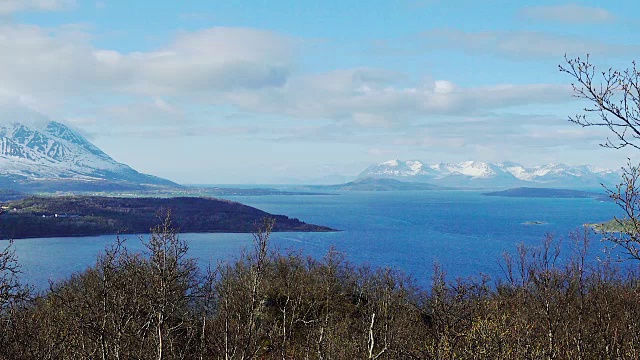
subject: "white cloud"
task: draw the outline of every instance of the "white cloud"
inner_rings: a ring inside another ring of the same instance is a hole
[[[440,94],[444,94],[451,93],[455,88],[454,84],[448,81],[444,80],[436,80],[434,83],[435,87],[433,92]]]
[[[593,7],[570,3],[570,4],[547,6],[533,6],[522,9],[521,15],[528,18],[538,20],[557,22],[565,24],[570,23],[574,24],[579,23],[605,23],[614,21],[616,19],[614,15],[605,9],[597,7]]]
[[[544,84],[516,85],[507,84],[478,87],[460,87],[448,81],[427,82],[416,86],[403,86],[401,82],[397,84],[387,81],[369,80],[363,81],[360,75],[362,70],[371,75],[376,71],[372,69],[355,69],[312,75],[291,77],[286,84],[278,88],[269,88],[258,91],[236,91],[226,94],[226,101],[248,111],[279,114],[302,119],[321,119],[348,120],[365,127],[390,127],[412,123],[426,117],[437,115],[454,115],[487,114],[494,110],[507,107],[536,104],[559,103],[571,101],[571,88],[567,85],[548,85]]]
[[[157,51],[146,53],[133,53],[121,60],[120,66],[134,66],[139,73],[132,85],[134,90],[144,93],[178,93],[184,91],[221,91],[239,88],[256,88],[277,86],[285,82],[292,66],[293,40],[271,32],[239,28],[213,28],[196,32],[182,33],[169,45]]]
[[[23,11],[57,11],[69,8],[75,5],[75,0],[0,0],[0,15],[7,15]]]
[[[640,51],[640,46],[628,44],[604,43],[594,39],[554,34],[536,31],[483,31],[473,32],[454,29],[437,29],[423,33],[422,37],[426,46],[460,49],[473,53],[497,55],[511,58],[528,60],[534,58],[543,58],[548,57],[556,59],[560,58],[565,54],[574,55],[583,55],[587,53],[594,55],[619,56],[623,55],[636,54]]]
[[[393,124],[392,120],[385,116],[384,115],[368,113],[353,113],[352,118],[355,123],[360,126],[367,127],[379,127],[386,128],[392,126]]]
[[[452,149],[460,149],[466,145],[465,139],[462,137],[446,137],[423,134],[410,137],[405,137],[397,138],[392,141],[393,145],[400,146],[408,146],[420,148],[429,148]]]
[[[414,157],[416,153],[423,152],[436,161],[459,161],[473,159],[496,161],[529,159],[536,163],[540,161],[539,156],[558,156],[560,149],[563,153],[569,150],[576,153],[597,149],[603,134],[586,129],[577,128],[560,117],[523,115],[515,113],[491,116],[469,117],[438,116],[421,123],[396,129],[387,129],[383,132],[364,131],[347,127],[325,127],[277,140],[284,140],[309,143],[314,142],[340,144],[358,144],[368,149],[368,154],[383,159],[407,156],[400,154],[407,153]]]
[[[514,106],[572,102],[570,86],[540,84],[518,85],[505,84],[477,87],[468,87],[445,80],[413,82],[404,74],[387,70],[363,67],[308,74],[297,72],[296,53],[298,41],[276,33],[244,28],[215,28],[178,34],[171,42],[151,51],[126,53],[94,47],[86,30],[75,27],[48,29],[35,26],[0,24],[0,93],[38,103],[58,99],[72,108],[70,118],[77,124],[85,124],[90,128],[106,130],[113,126],[135,129],[147,126],[147,135],[154,128],[165,134],[214,126],[216,130],[230,128],[229,134],[247,134],[246,122],[241,124],[231,119],[221,120],[219,112],[210,118],[200,112],[195,120],[187,110],[194,104],[200,109],[229,108],[251,114],[267,114],[282,121],[279,128],[264,136],[271,138],[278,136],[293,138],[362,134],[362,130],[381,133],[396,133],[439,116],[490,116],[495,111]],[[323,123],[323,127],[301,130],[294,128],[304,122],[315,124]],[[435,137],[429,133],[420,143],[433,143]],[[438,131],[445,132],[454,124],[446,124]],[[457,146],[460,140],[456,137],[449,142]]]
[[[26,25],[1,25],[0,33],[0,86],[25,93],[51,93],[82,94],[88,91],[99,92],[127,92],[147,95],[186,94],[194,92],[212,92],[243,88],[257,88],[282,84],[290,72],[295,43],[289,38],[269,32],[242,28],[215,28],[194,32],[182,32],[169,44],[155,51],[124,54],[113,50],[93,48],[88,34],[66,28],[50,29]]]
[[[109,122],[117,122],[128,126],[137,125],[156,125],[177,124],[184,123],[186,119],[186,115],[182,109],[160,98],[155,98],[150,101],[145,101],[133,103],[125,105],[119,105],[108,107],[102,110],[100,116],[109,119],[114,119]]]

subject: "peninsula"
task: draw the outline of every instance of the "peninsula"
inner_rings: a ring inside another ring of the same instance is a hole
[[[43,237],[65,237],[116,234],[138,234],[147,233],[160,222],[160,218],[170,210],[173,223],[181,232],[220,232],[249,233],[256,230],[256,225],[263,217],[273,217],[276,223],[273,231],[318,232],[336,231],[328,227],[310,224],[282,215],[275,215],[235,202],[211,198],[191,197],[161,198],[134,198],[83,196],[63,196],[59,197],[39,196],[32,196],[22,199],[3,203],[0,218],[0,239],[13,239]]]

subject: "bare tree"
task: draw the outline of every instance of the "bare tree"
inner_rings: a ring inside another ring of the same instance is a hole
[[[263,323],[265,312],[265,285],[264,278],[269,266],[269,238],[275,225],[275,220],[271,218],[264,218],[260,224],[256,224],[256,229],[253,234],[254,239],[252,251],[244,254],[234,263],[222,263],[218,265],[215,276],[219,279],[213,279],[211,288],[215,293],[217,304],[214,318],[210,322],[213,326],[212,332],[221,336],[210,335],[208,340],[213,342],[214,352],[221,354],[221,358],[228,360],[237,359],[239,360],[261,358],[266,351],[265,347],[267,330]]]
[[[596,71],[596,67],[591,63],[589,55],[584,58],[570,58],[565,55],[566,65],[559,65],[559,70],[572,76],[575,81],[572,85],[575,97],[586,100],[592,104],[584,109],[584,113],[569,117],[570,121],[584,127],[605,127],[615,136],[609,137],[601,145],[605,147],[618,149],[630,146],[640,150],[640,73],[634,60],[631,67],[623,70],[618,70],[610,68],[605,71]],[[596,114],[593,120],[591,114]]]
[[[569,121],[584,127],[603,127],[609,130],[611,134],[601,146],[609,148],[619,149],[629,147],[640,149],[640,73],[634,60],[631,67],[621,70],[610,68],[605,71],[597,71],[588,54],[584,59],[565,57],[566,65],[559,65],[559,70],[570,75],[575,81],[572,85],[575,97],[588,101],[590,106],[584,108],[584,113],[569,117]],[[614,189],[605,188],[609,196],[623,211],[624,217],[614,219],[615,232],[602,228],[604,238],[623,248],[626,253],[633,259],[640,260],[640,183],[640,167],[632,165],[630,159],[623,171],[621,183]]]
[[[257,337],[257,323],[260,310],[262,305],[261,300],[261,286],[267,261],[269,238],[275,224],[275,219],[266,217],[262,220],[262,224],[254,231],[254,252],[250,255],[253,265],[251,271],[251,277],[250,300],[248,316],[248,321],[246,325],[247,331],[243,348],[241,354],[241,359],[245,359],[254,358],[256,354],[260,351],[259,343]]]
[[[197,271],[195,260],[187,257],[188,245],[179,235],[171,220],[171,212],[167,211],[162,223],[153,228],[148,241],[144,242],[148,252],[149,278],[149,290],[151,309],[149,321],[151,325],[155,349],[155,358],[159,360],[170,358],[176,358],[180,350],[176,343],[177,333],[189,332],[183,320],[189,317],[189,303],[192,296],[191,290],[197,287],[195,278]],[[189,334],[190,340],[193,334]]]
[[[622,183],[616,186],[615,189],[608,189],[609,195],[623,211],[623,217],[615,217],[609,226],[603,226],[601,230],[605,239],[622,248],[631,259],[640,260],[640,166],[633,166],[629,160],[626,168],[623,168],[622,179]]]
[[[12,246],[12,242],[10,242],[4,249],[0,251],[0,313],[11,303],[23,295],[25,290],[20,284],[18,280],[18,275],[20,271],[20,268],[15,255],[15,250]]]
[[[0,358],[6,358],[5,349],[15,333],[11,330],[16,326],[14,315],[22,303],[24,303],[29,299],[30,293],[30,288],[22,285],[19,281],[18,276],[20,272],[20,268],[15,253],[15,249],[11,241],[0,251]]]

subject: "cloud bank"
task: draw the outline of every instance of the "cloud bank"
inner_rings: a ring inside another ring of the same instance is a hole
[[[462,87],[447,80],[425,81],[407,85],[407,74],[382,69],[365,67],[304,74],[298,70],[297,50],[303,45],[300,40],[273,32],[246,28],[219,27],[177,34],[170,42],[152,51],[124,53],[113,50],[95,48],[91,43],[91,35],[76,28],[49,29],[31,25],[0,25],[0,94],[11,94],[15,97],[59,97],[64,99],[87,96],[126,97],[139,100],[118,106],[107,105],[100,111],[115,122],[136,123],[132,118],[149,119],[150,123],[177,121],[184,123],[187,117],[181,107],[191,103],[210,106],[232,106],[242,111],[280,116],[297,121],[330,120],[362,127],[393,128],[421,121],[430,116],[485,116],[500,108],[536,104],[551,104],[570,100],[570,89],[566,86],[543,84],[516,85],[504,84],[475,87]],[[449,42],[482,47],[492,43],[497,50],[520,51],[522,46],[512,48],[499,45],[507,41],[502,35],[453,33],[444,33]]]
[[[571,3],[569,4],[546,6],[537,6],[527,7],[521,10],[520,14],[525,17],[530,19],[561,23],[564,24],[598,24],[612,22],[616,20],[615,16],[605,9],[597,7],[592,7]]]
[[[58,11],[70,8],[75,5],[75,0],[0,0],[0,15],[8,15],[19,12],[26,11]]]
[[[496,30],[490,31],[467,31],[455,29],[435,29],[422,33],[423,46],[440,48],[459,49],[474,54],[485,54],[505,57],[518,60],[561,59],[564,54],[572,56],[583,55],[587,53],[597,56],[617,56],[636,55],[640,50],[640,46],[633,44],[604,43],[595,39],[550,33],[541,31],[500,31]]]

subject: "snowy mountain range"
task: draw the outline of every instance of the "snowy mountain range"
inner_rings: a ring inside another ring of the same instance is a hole
[[[562,164],[548,164],[528,168],[513,162],[494,163],[477,161],[467,161],[453,164],[447,163],[428,164],[417,160],[404,161],[398,160],[391,160],[367,167],[357,178],[391,178],[404,181],[423,182],[452,187],[491,188],[520,187],[518,186],[541,187],[586,188],[597,188],[603,184],[611,186],[619,183],[621,179],[620,172],[588,165],[570,166]]]
[[[178,186],[173,182],[157,177],[140,173],[126,165],[114,160],[78,133],[62,123],[41,118],[34,118],[33,114],[24,113],[26,118],[19,121],[11,121],[0,122],[0,187],[23,190],[88,190],[97,191],[111,189],[136,189],[163,186]],[[0,117],[6,114],[0,113]]]

